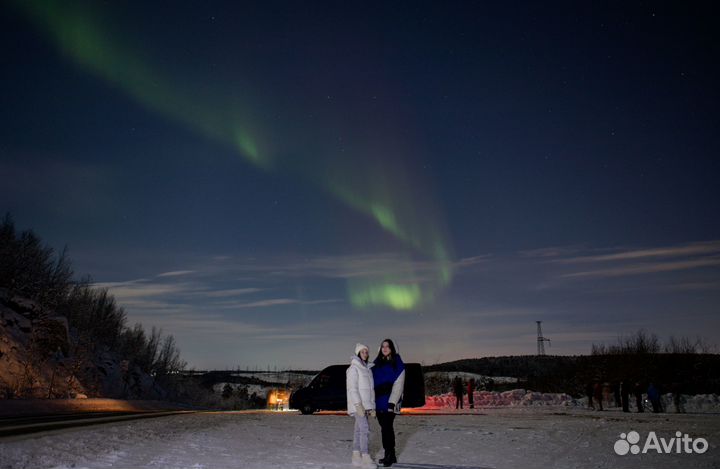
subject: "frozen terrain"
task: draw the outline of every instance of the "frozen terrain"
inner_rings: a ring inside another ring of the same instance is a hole
[[[485,409],[463,414],[447,411],[432,415],[413,413],[397,417],[396,429],[400,462],[422,464],[424,469],[441,468],[668,468],[673,467],[720,468],[720,414],[625,414],[615,411],[596,412],[573,408],[530,407]],[[191,468],[349,468],[353,420],[339,413],[305,416],[292,412],[218,412],[180,415],[169,417],[101,425],[32,436],[0,439],[0,468],[104,468],[108,467]],[[708,440],[708,449],[702,454],[660,454],[656,453],[617,455],[613,448],[621,433],[638,432],[644,441],[650,430],[667,439],[674,437],[677,431]],[[378,424],[373,420],[371,446],[374,455],[381,455]]]
[[[521,389],[512,390],[502,392],[476,391],[473,393],[475,405],[479,407],[498,406],[525,406],[542,405],[565,406],[579,406],[587,404],[579,401],[564,393],[543,393],[528,391]],[[429,409],[440,408],[454,408],[456,405],[456,397],[451,392],[437,396],[427,396],[425,408]],[[463,397],[464,408],[469,408],[469,401],[466,393]]]
[[[475,406],[482,408],[501,406],[544,406],[587,407],[587,397],[576,399],[566,393],[543,393],[520,389],[516,389],[508,391],[500,392],[478,391],[473,392]],[[720,413],[720,397],[716,394],[702,394],[698,395],[681,395],[682,408],[686,411],[693,413]],[[454,409],[456,405],[456,396],[450,393],[426,397],[426,404],[423,409],[431,410],[438,409]],[[663,408],[673,412],[675,408],[672,394],[668,393],[661,396]],[[605,408],[611,408],[616,404],[606,399],[603,404]],[[635,398],[631,397],[630,407],[632,411],[636,411]],[[468,396],[464,394],[463,399],[464,407],[469,408]],[[647,401],[647,395],[643,395],[644,400]]]

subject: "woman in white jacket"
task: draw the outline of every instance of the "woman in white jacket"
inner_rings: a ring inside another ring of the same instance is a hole
[[[351,362],[346,372],[347,404],[349,416],[355,416],[352,462],[353,466],[362,466],[368,468],[375,468],[376,464],[369,455],[369,428],[368,415],[375,416],[375,401],[373,375],[370,369],[374,364],[369,362],[369,352],[367,346],[358,343],[355,347],[355,355],[351,358]]]

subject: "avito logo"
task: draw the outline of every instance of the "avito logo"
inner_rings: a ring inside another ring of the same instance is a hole
[[[654,431],[649,432],[642,447],[638,444],[640,441],[640,434],[634,430],[629,432],[620,434],[620,439],[615,442],[614,447],[615,452],[619,455],[646,453],[650,451],[655,451],[660,454],[668,454],[673,453],[680,454],[684,453],[689,454],[700,454],[705,453],[708,449],[708,443],[706,439],[702,438],[692,438],[687,434],[677,431],[674,437],[667,439],[657,436]]]

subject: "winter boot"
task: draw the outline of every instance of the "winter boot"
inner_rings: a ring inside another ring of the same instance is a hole
[[[397,463],[396,455],[394,450],[389,450],[385,452],[385,457],[381,459],[381,464],[385,467],[389,467],[393,465],[391,464]]]
[[[362,466],[363,468],[368,469],[376,469],[377,465],[370,455],[364,452],[361,456]]]
[[[352,454],[352,465],[355,466],[362,466],[362,461],[361,456],[359,451],[353,451]]]

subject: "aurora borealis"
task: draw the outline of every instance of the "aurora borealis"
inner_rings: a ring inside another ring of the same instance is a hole
[[[433,297],[433,292],[447,284],[451,279],[452,271],[447,242],[439,232],[440,216],[432,211],[433,203],[423,203],[422,218],[415,213],[420,194],[414,180],[401,184],[398,178],[407,173],[399,158],[374,157],[364,152],[377,152],[381,155],[387,151],[378,137],[372,137],[357,150],[344,154],[342,160],[331,158],[332,149],[322,146],[314,147],[306,154],[301,167],[286,159],[294,157],[283,152],[274,153],[268,142],[263,142],[251,131],[252,127],[271,128],[269,124],[252,118],[259,113],[251,105],[228,102],[226,96],[253,94],[252,86],[236,88],[232,86],[215,89],[211,99],[196,97],[192,86],[179,87],[169,74],[156,69],[151,62],[142,60],[140,52],[124,44],[121,34],[116,37],[109,33],[110,25],[103,23],[103,18],[87,6],[49,2],[35,3],[19,2],[18,6],[25,9],[62,53],[88,71],[118,87],[146,108],[187,126],[199,134],[235,148],[238,155],[251,164],[263,168],[289,172],[319,186],[351,207],[365,214],[378,225],[404,243],[408,248],[428,257],[437,265],[437,278],[423,284],[406,280],[411,264],[388,266],[389,272],[381,278],[366,278],[361,282],[352,282],[349,288],[351,303],[358,307],[382,305],[401,310],[410,310]],[[289,134],[282,129],[265,131],[269,140]],[[303,152],[305,143],[290,140],[286,144]],[[355,184],[357,168],[364,166],[361,184]],[[209,75],[197,78],[212,83],[213,77]],[[254,106],[268,106],[272,109],[275,104],[259,102]],[[379,159],[377,166],[365,163]],[[394,151],[407,153],[406,149],[400,148]],[[327,123],[321,122],[317,126],[326,127]]]
[[[586,352],[592,343],[639,329],[691,336],[713,330],[718,297],[718,148],[714,53],[719,43],[700,6],[492,6],[461,2],[369,4],[262,2],[157,3],[13,2],[3,6],[2,36],[7,58],[3,90],[0,165],[7,182],[0,191],[1,208],[59,248],[67,244],[80,269],[114,292],[130,317],[174,334],[190,363],[205,366],[257,365],[308,366],[325,359],[320,342],[335,352],[346,342],[393,336],[416,345],[417,361],[533,351],[534,320],[542,320],[564,354]],[[695,315],[695,326],[676,329],[678,313]],[[275,350],[264,359],[256,350],[265,346]]]

